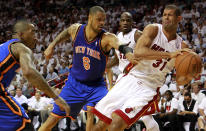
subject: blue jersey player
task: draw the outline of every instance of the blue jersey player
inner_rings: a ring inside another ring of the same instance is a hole
[[[126,55],[127,59],[134,63],[136,61],[132,52],[130,48],[125,46],[121,46],[120,43],[115,35],[104,31],[103,29],[105,22],[106,15],[104,9],[98,6],[93,6],[95,7],[90,8],[88,22],[86,25],[74,24],[59,34],[55,39],[48,47],[45,52],[45,57],[50,58],[53,53],[54,48],[56,44],[63,42],[71,37],[73,44],[73,64],[70,73],[63,89],[59,96],[66,100],[70,107],[70,117],[74,119],[76,118],[82,108],[86,111],[88,106],[92,107],[105,96],[108,92],[103,77],[105,70],[108,52],[113,48],[118,49]],[[60,110],[58,106],[54,103],[54,108],[52,112],[46,122],[40,127],[39,131],[51,130],[54,125],[58,122],[58,120],[65,116],[65,112]],[[90,130],[89,123],[91,123],[93,118],[90,111],[88,116],[86,130],[88,131]]]
[[[51,89],[47,83],[43,78],[37,71],[33,63],[33,56],[32,52],[30,48],[34,48],[35,44],[35,30],[34,25],[28,22],[24,21],[18,21],[14,26],[13,32],[14,34],[12,39],[0,45],[0,130],[5,131],[13,131],[17,130],[18,131],[22,130],[25,131],[29,131],[33,130],[30,124],[30,120],[26,114],[24,110],[16,100],[8,93],[7,88],[16,74],[16,71],[21,67],[24,77],[34,86],[43,91],[52,98],[55,98],[55,102],[60,106],[66,110],[66,112],[69,112],[69,107],[64,100],[60,97]]]

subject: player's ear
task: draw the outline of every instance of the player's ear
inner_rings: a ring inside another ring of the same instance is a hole
[[[17,34],[21,39],[23,36],[23,32],[18,32]]]

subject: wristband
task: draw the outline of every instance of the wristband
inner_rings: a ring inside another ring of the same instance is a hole
[[[133,53],[133,49],[132,48],[125,45],[120,45],[119,47],[119,51],[125,55],[129,52]]]

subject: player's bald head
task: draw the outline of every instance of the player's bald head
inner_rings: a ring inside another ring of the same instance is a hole
[[[120,20],[120,29],[124,34],[130,32],[132,29],[132,25],[133,21],[131,13],[127,12],[123,12],[121,15]]]
[[[13,27],[13,34],[20,33],[25,31],[30,27],[28,26],[32,26],[34,25],[29,22],[24,20],[20,20],[22,21],[18,21]]]
[[[105,13],[105,11],[102,7],[98,6],[95,6],[91,7],[89,11],[89,15],[93,15],[97,13],[98,12],[99,12]]]
[[[18,21],[13,27],[13,36],[11,37],[19,39],[21,42],[27,46],[32,49],[35,47],[37,41],[35,37],[35,34],[36,30],[34,25],[30,22],[24,20]]]
[[[131,13],[127,12],[123,12],[121,15],[121,18],[124,17],[130,18],[132,20],[133,19]]]

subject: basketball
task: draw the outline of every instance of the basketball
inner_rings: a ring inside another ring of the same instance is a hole
[[[182,55],[178,55],[175,62],[176,76],[177,77],[186,76],[190,75],[194,78],[195,76],[196,78],[198,74],[201,73],[202,66],[202,62],[200,56],[199,56],[194,52],[181,52],[183,53]]]

